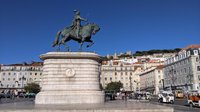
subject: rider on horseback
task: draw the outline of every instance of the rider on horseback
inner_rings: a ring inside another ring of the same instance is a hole
[[[87,20],[81,17],[80,16],[80,11],[74,10],[75,14],[73,20],[72,25],[61,30],[59,30],[56,36],[56,39],[53,41],[52,46],[53,47],[58,46],[58,51],[60,50],[60,46],[61,44],[65,46],[68,52],[70,49],[69,50],[69,46],[66,45],[67,42],[71,40],[77,41],[80,45],[80,46],[79,50],[83,49],[82,48],[83,43],[86,42],[87,42],[91,43],[86,46],[89,47],[93,45],[94,44],[93,40],[91,40],[92,35],[95,35],[100,29],[100,28],[97,24],[91,23],[89,23],[85,25],[81,26],[81,21],[87,21]],[[60,38],[61,36],[61,40]]]
[[[81,26],[81,21],[87,21],[87,19],[85,19],[80,16],[80,11],[76,10],[74,10],[75,14],[75,15],[73,19],[72,25],[71,26],[74,31],[75,29],[75,33],[77,38],[81,38],[81,36],[79,36],[80,32],[79,34]]]

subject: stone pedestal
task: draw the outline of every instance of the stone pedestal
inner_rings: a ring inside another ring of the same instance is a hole
[[[44,60],[42,86],[41,92],[38,93],[36,97],[35,102],[37,104],[84,104],[99,103],[103,103],[104,101],[104,93],[100,90],[99,86],[100,64],[99,65],[100,58],[98,54],[87,52],[49,52],[46,54],[44,54],[39,57],[43,60]]]

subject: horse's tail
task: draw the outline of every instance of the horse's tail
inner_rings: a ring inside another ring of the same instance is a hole
[[[52,47],[54,47],[59,44],[59,39],[61,32],[62,31],[58,31],[58,33],[57,33],[55,41],[52,43]]]

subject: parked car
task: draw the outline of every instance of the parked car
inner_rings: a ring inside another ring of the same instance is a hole
[[[174,94],[170,91],[164,91],[158,94],[158,102],[163,103],[169,103],[173,104],[174,102]]]
[[[105,91],[105,98],[109,98],[111,100],[115,100],[116,95],[117,96],[115,91]]]
[[[26,93],[27,92],[18,92],[18,97],[23,98],[25,97]]]
[[[4,93],[0,93],[0,98],[5,98],[5,94]]]
[[[12,98],[14,96],[10,93],[7,93],[3,95],[5,96],[3,97],[8,98]]]
[[[150,94],[152,93],[146,92],[145,91],[146,100],[150,100],[152,95]]]
[[[135,93],[135,99],[142,100],[150,100],[151,98],[151,94],[148,92],[139,92]]]
[[[188,96],[187,101],[191,108],[192,107],[196,106],[200,107],[200,91],[196,90],[195,90],[188,92]]]
[[[27,98],[35,98],[36,94],[34,93],[26,93],[25,96]]]

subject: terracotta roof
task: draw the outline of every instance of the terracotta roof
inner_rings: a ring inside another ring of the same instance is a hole
[[[43,62],[34,62],[29,65],[31,66],[43,66]]]
[[[136,62],[133,64],[142,64],[142,62]]]
[[[161,65],[157,66],[157,69],[163,69],[164,67],[164,65]]]
[[[200,44],[192,44],[194,45],[190,45],[182,49],[182,50],[186,50],[192,48],[200,48]]]

